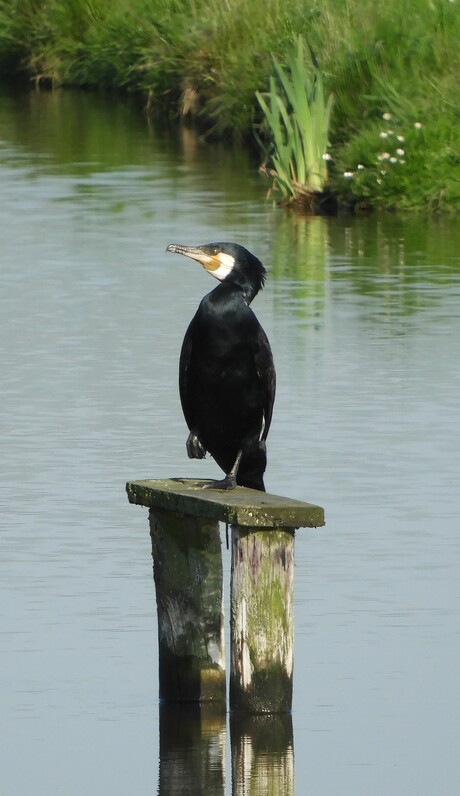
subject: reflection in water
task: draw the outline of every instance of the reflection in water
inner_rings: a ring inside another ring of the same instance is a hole
[[[329,245],[329,226],[328,219],[321,217],[309,217],[286,213],[278,216],[275,220],[273,234],[273,247],[270,253],[277,306],[286,308],[294,313],[296,318],[319,317],[323,315],[327,288]]]
[[[318,286],[325,281],[329,251],[330,220],[323,217],[312,217],[293,214],[288,212],[279,215],[276,219],[275,232],[272,251],[272,267],[274,276],[278,280],[287,278],[298,281],[312,281]]]
[[[291,307],[299,317],[323,312],[327,292],[334,285],[343,285],[344,291],[351,290],[360,296],[377,300],[380,306],[372,311],[372,319],[386,322],[393,317],[410,315],[436,304],[436,292],[431,288],[457,281],[459,270],[458,237],[456,228],[450,219],[431,219],[423,222],[418,218],[401,219],[390,215],[374,216],[367,218],[315,218],[284,213],[274,217],[273,242],[271,251],[272,271],[280,294],[284,285],[289,283],[289,299]]]
[[[160,734],[159,786],[158,791],[159,796],[175,796],[179,794],[206,794],[206,796],[223,796],[225,785],[225,769],[226,723],[225,706],[190,704],[165,704],[160,704]]]
[[[444,292],[442,288],[448,283],[457,281],[459,270],[458,234],[450,219],[431,219],[424,222],[419,218],[402,219],[389,215],[364,219],[347,220],[341,219],[330,228],[331,253],[342,252],[341,258],[331,257],[330,278],[340,283],[346,282],[346,289],[352,288],[359,295],[379,304],[377,311],[373,313],[375,320],[387,323],[393,319],[409,316],[437,304]],[[441,287],[439,294],[431,288]]]
[[[231,750],[232,760],[232,796],[294,796],[294,763],[292,719],[290,714],[251,715],[235,712],[230,715]]]
[[[160,729],[159,796],[171,796],[175,794],[223,796],[226,791],[225,772],[228,768],[226,764],[226,721],[225,708],[209,704],[161,704],[160,709]],[[294,796],[294,764],[292,719],[290,714],[252,715],[235,712],[230,715],[231,772],[232,779],[231,792],[234,796]]]

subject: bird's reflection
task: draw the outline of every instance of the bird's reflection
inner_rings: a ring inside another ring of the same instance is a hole
[[[174,704],[162,704],[160,708],[160,743],[159,796],[170,796],[179,794],[217,796],[250,796],[294,796],[294,764],[292,719],[290,714],[252,715],[232,713],[229,720],[231,755],[231,787],[226,781],[227,718],[224,705]]]

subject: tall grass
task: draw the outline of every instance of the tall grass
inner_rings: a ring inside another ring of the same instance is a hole
[[[141,92],[155,112],[194,115],[203,128],[217,135],[252,139],[254,126],[264,116],[255,94],[264,91],[273,68],[273,59],[286,70],[288,56],[299,35],[308,40],[320,63],[325,95],[334,94],[334,109],[330,135],[332,167],[329,173],[332,188],[351,202],[398,207],[459,207],[460,117],[460,14],[458,1],[440,0],[386,0],[385,4],[369,0],[311,0],[307,6],[303,0],[121,0],[0,0],[0,70],[10,80],[12,73],[38,83],[103,87]],[[382,167],[379,133],[384,131],[383,114],[392,115],[400,135],[408,136],[405,161],[399,170]],[[423,125],[423,136],[412,139],[417,121]]]
[[[268,135],[272,141],[272,152],[270,156],[273,165],[272,172],[285,200],[293,202],[324,191],[327,180],[327,166],[326,161],[332,100],[332,94],[326,101],[321,73],[312,55],[312,64],[308,65],[303,38],[298,36],[296,44],[287,54],[285,69],[274,56],[273,61],[276,77],[271,77],[269,93],[256,92],[256,96],[264,114]]]

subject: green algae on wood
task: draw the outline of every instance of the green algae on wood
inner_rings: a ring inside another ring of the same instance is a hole
[[[220,521],[245,527],[270,528],[284,527],[289,528],[319,527],[324,525],[324,508],[306,502],[278,496],[241,487],[229,491],[203,487],[210,482],[191,479],[166,479],[164,480],[146,480],[129,482],[126,486],[128,497],[131,503]]]
[[[278,529],[269,534],[254,530],[243,529],[232,526],[231,612],[231,654],[230,699],[232,707],[255,713],[290,711],[292,702],[294,534],[293,529]]]
[[[160,698],[164,700],[201,702],[225,699],[225,667],[223,655],[222,566],[218,522],[223,521],[232,525],[232,559],[230,604],[231,636],[230,708],[254,714],[290,712],[292,704],[294,535],[296,528],[324,526],[324,511],[320,506],[239,487],[231,491],[203,487],[210,482],[184,479],[129,481],[127,491],[130,503],[149,507],[157,600],[160,665]]]
[[[217,522],[182,516],[159,509],[150,511],[153,565],[156,593],[158,624],[160,699],[168,701],[225,701],[226,690],[222,596],[222,563],[219,527]]]

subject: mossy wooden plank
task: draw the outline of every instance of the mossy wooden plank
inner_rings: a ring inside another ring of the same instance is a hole
[[[158,508],[174,512],[237,525],[241,527],[264,528],[289,528],[318,527],[325,525],[323,508],[306,502],[278,496],[241,487],[228,491],[203,487],[208,482],[189,479],[167,479],[165,480],[145,480],[128,482],[126,486],[128,497],[131,503],[153,508]]]

